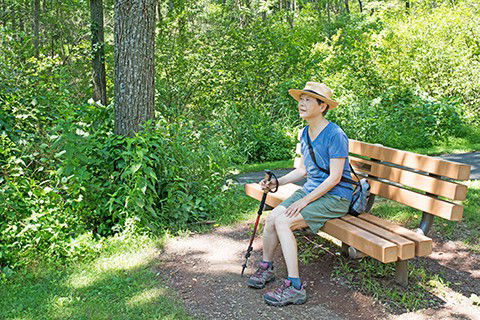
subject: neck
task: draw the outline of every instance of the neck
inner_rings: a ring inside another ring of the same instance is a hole
[[[307,122],[309,126],[312,133],[315,133],[322,130],[329,122],[328,120],[321,116],[321,117],[316,118],[307,120]]]

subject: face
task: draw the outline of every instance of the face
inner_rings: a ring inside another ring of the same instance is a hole
[[[318,117],[319,116],[323,116],[322,113],[328,105],[324,103],[320,104],[319,105],[317,99],[305,94],[302,94],[298,100],[298,104],[299,114],[302,119],[306,120]]]

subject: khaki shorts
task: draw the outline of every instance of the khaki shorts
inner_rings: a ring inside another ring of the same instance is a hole
[[[342,217],[348,212],[350,201],[339,196],[333,195],[327,193],[318,199],[310,203],[300,211],[300,213],[306,222],[309,228],[313,233],[317,233],[319,229],[323,226],[325,222],[331,219]],[[288,208],[291,204],[307,195],[302,188],[296,191],[288,198],[278,205]]]

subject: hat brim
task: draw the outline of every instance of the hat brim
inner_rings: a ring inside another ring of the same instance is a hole
[[[325,102],[329,106],[329,110],[330,110],[337,107],[338,103],[325,97],[307,91],[296,89],[291,89],[287,92],[297,101],[299,100],[301,95],[304,94],[308,95],[315,98],[319,99]]]

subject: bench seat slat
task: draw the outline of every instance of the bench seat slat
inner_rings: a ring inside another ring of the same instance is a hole
[[[463,164],[423,155],[391,148],[376,144],[371,144],[351,139],[349,139],[349,152],[355,154],[383,161],[414,169],[423,171],[457,180],[468,180],[470,176],[470,165]]]
[[[368,213],[364,213],[357,218],[364,220],[388,230],[408,239],[412,240],[415,244],[415,256],[425,256],[429,255],[432,251],[432,239],[408,229],[385,220],[375,216]]]
[[[350,157],[350,162],[356,171],[363,172],[370,175],[398,183],[424,191],[433,194],[455,200],[465,200],[466,198],[467,186],[449,181],[437,179],[437,178],[410,171],[404,170],[400,168],[396,168],[379,163],[354,157]]]
[[[430,196],[422,194],[409,190],[405,189],[379,181],[368,178],[368,181],[370,185],[370,192],[384,198],[390,199],[400,203],[425,212],[435,215],[448,220],[457,221],[461,220],[463,213],[463,206],[450,202],[434,198]]]
[[[289,184],[280,186],[276,193],[268,193],[266,200],[266,204],[272,207],[278,206],[281,202],[287,198],[297,190],[302,187],[293,184]],[[245,191],[247,195],[258,200],[261,200],[263,193],[262,189],[258,183],[251,183],[245,185]]]
[[[394,243],[398,246],[398,258],[405,260],[415,257],[415,243],[411,240],[405,238],[381,227],[358,218],[350,215],[343,216],[341,219],[360,228],[361,228],[380,237]]]
[[[365,230],[340,219],[333,219],[326,222],[324,226],[320,230],[357,249],[382,262],[387,263],[397,261],[397,245]]]

